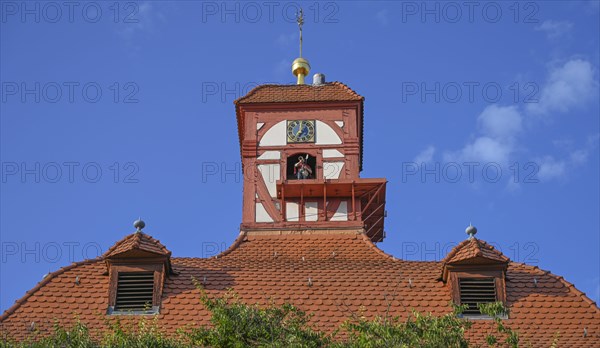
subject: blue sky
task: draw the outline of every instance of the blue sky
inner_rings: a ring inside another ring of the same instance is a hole
[[[474,2],[468,7],[462,2],[218,2],[205,1],[91,2],[40,2],[0,1],[1,114],[0,309],[5,310],[48,273],[74,261],[96,257],[133,230],[132,223],[139,215],[147,222],[146,232],[161,240],[177,256],[208,257],[227,247],[239,233],[242,191],[238,143],[233,100],[260,83],[294,83],[289,64],[297,57],[297,28],[293,20],[298,3],[305,9],[304,53],[314,72],[324,73],[328,81],[342,81],[365,97],[364,177],[387,177],[387,238],[378,246],[401,259],[438,260],[466,236],[463,229],[471,222],[480,230],[477,236],[492,243],[513,261],[526,262],[564,277],[597,302],[600,296],[599,75],[599,10],[598,1]]]

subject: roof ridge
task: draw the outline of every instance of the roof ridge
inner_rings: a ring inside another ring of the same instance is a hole
[[[246,95],[241,96],[232,102],[236,105],[242,100],[251,96],[261,89],[267,87],[275,86],[279,87],[296,86],[296,84],[277,84],[272,83],[268,84],[262,84],[255,87],[246,93]]]
[[[88,259],[76,262],[74,262],[69,265],[62,267],[57,270],[53,272],[49,273],[30,290],[26,291],[25,295],[15,301],[15,303],[0,315],[0,322],[2,322],[6,319],[13,313],[35,293],[44,286],[57,276],[58,276],[72,269],[83,265],[96,263],[104,260],[103,256],[92,259]]]
[[[321,237],[331,238],[333,236],[344,236],[350,240],[357,240],[359,244],[364,244],[367,252],[372,252],[379,257],[393,261],[403,261],[390,254],[386,253],[375,245],[368,236],[363,233],[343,233],[339,234],[321,233],[307,234],[309,240],[316,240]],[[199,258],[189,257],[185,259],[199,259],[203,260],[214,259],[220,259],[229,255],[240,248],[241,244],[247,241],[260,241],[271,240],[271,238],[279,238],[283,239],[290,238],[297,238],[299,234],[288,234],[260,235],[254,236],[258,238],[249,239],[249,235],[247,231],[242,231],[228,249],[216,255],[209,258]]]
[[[508,262],[510,262],[510,259],[504,255],[501,251],[497,249],[492,245],[488,243],[484,240],[478,239],[475,238],[477,242],[480,247],[480,251],[482,247],[483,248],[487,248],[490,252],[492,252],[498,256],[502,257],[504,259]]]
[[[332,81],[331,84],[339,85],[358,97],[359,97],[363,100],[366,98],[355,91],[350,87],[344,83],[339,81]]]
[[[441,261],[444,265],[445,264],[456,255],[461,248],[470,241],[469,239],[465,239],[455,246]]]
[[[380,249],[375,245],[374,247],[378,253],[382,253],[382,256],[389,258],[393,261],[396,261],[411,264],[409,263],[420,264],[440,264],[440,261],[430,260],[406,260],[387,253]],[[223,254],[228,250],[225,250],[219,254],[209,257],[204,257],[182,256],[172,257],[171,260],[174,261],[183,261],[187,260],[200,261],[207,261],[214,260],[217,256],[220,260],[224,256]]]
[[[273,87],[284,88],[325,88],[329,86],[337,86],[343,89],[347,93],[363,101],[365,98],[345,84],[339,81],[332,81],[320,85],[306,84],[299,85],[297,84],[265,84],[259,85],[253,88],[243,96],[238,98],[233,101],[234,105],[238,106],[246,99],[248,99],[254,95],[259,91],[265,88]]]
[[[133,241],[132,248],[139,248],[142,237],[143,232],[139,231],[138,231],[133,234]]]
[[[484,240],[476,238],[470,238],[463,241],[453,248],[442,260],[443,264],[445,265],[452,262],[456,262],[464,260],[473,258],[473,256],[468,256],[462,259],[457,260],[453,260],[459,253],[461,251],[472,246],[477,251],[474,253],[474,257],[481,257],[489,259],[493,259],[483,254],[485,250],[486,251],[490,252],[495,256],[499,258],[504,262],[510,262],[510,259],[501,252],[488,243]]]
[[[365,233],[360,233],[359,235],[363,242],[364,242],[370,247],[368,248],[374,249],[375,252],[381,256],[385,258],[387,258],[395,262],[401,260],[394,256],[385,252],[378,247]]]
[[[222,252],[210,258],[214,258],[216,259],[221,258],[228,255],[238,248],[244,240],[246,240],[247,235],[247,231],[241,231],[236,239],[229,247],[229,248]],[[203,259],[207,259],[209,258],[205,258]]]

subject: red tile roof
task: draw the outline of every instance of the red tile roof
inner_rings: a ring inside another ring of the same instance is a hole
[[[287,85],[268,84],[258,86],[249,91],[245,96],[241,97],[234,101],[236,105],[240,104],[261,103],[291,103],[296,102],[347,101],[358,101],[362,102],[365,99],[346,85],[340,82],[332,82],[320,85],[299,84]]]
[[[510,260],[494,247],[483,241],[476,238],[472,238],[464,241],[451,250],[447,256],[441,261],[445,264],[453,264],[471,262],[476,262],[481,263],[483,259],[495,262],[506,263]]]
[[[439,315],[450,312],[451,293],[448,285],[438,279],[442,262],[403,261],[386,254],[379,249],[364,235],[353,233],[303,235],[283,234],[241,234],[231,248],[214,258],[171,258],[171,264],[177,274],[168,276],[165,283],[158,322],[163,329],[171,333],[182,326],[209,324],[209,314],[199,301],[200,291],[195,288],[192,279],[200,280],[209,296],[217,296],[230,287],[247,303],[292,302],[304,310],[314,313],[313,321],[319,329],[331,332],[352,315],[364,307],[367,317],[385,314],[389,304],[390,314],[406,318],[412,309]],[[548,347],[557,333],[559,337],[559,346],[600,347],[600,310],[591,300],[562,278],[533,266],[509,262],[506,276],[507,303],[511,310],[507,324],[518,331],[523,341],[531,343],[531,347]],[[108,306],[108,278],[103,258],[73,264],[49,275],[0,317],[0,333],[22,339],[28,335],[28,329],[33,321],[41,333],[48,333],[55,317],[62,323],[72,322],[74,315],[94,329],[99,330],[106,328],[106,313]],[[473,330],[477,334],[473,341],[481,344],[485,333],[489,332],[492,322],[476,319]],[[471,248],[470,241],[461,243],[462,247]],[[136,320],[134,315],[121,320]]]
[[[133,251],[140,251],[165,256],[170,256],[171,252],[158,240],[140,231],[127,236],[111,247],[103,256],[105,258],[110,258]]]

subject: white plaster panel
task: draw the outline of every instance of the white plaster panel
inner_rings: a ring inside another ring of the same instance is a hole
[[[323,158],[337,158],[344,157],[344,156],[341,152],[336,149],[324,149],[323,152]]]
[[[305,202],[305,220],[308,221],[317,221],[318,219],[318,203],[316,202]]]
[[[317,120],[316,123],[316,145],[324,145],[341,144],[342,141],[335,131],[327,124],[321,121]],[[285,135],[285,128],[284,130],[284,137]],[[284,139],[285,142],[285,136]]]
[[[280,151],[266,151],[256,159],[260,160],[263,160],[280,159]]]
[[[273,220],[268,213],[264,207],[262,203],[258,202],[257,204],[256,202],[256,209],[255,214],[256,218],[256,222],[273,222]]]
[[[299,204],[295,202],[286,202],[286,220],[289,221],[299,221]]]
[[[341,128],[345,127],[344,126],[344,121],[335,121],[336,124]]]
[[[323,165],[323,175],[324,179],[337,179],[339,178],[344,166],[344,162],[338,161],[334,162],[324,162]]]
[[[279,122],[272,127],[264,134],[259,143],[259,146],[282,146],[286,145],[286,120]]]
[[[258,122],[257,125],[257,130],[259,130],[263,127],[265,123],[261,122]]]
[[[280,179],[280,164],[259,164],[257,166],[266,185],[269,192],[270,196],[276,198],[276,181]]]
[[[348,221],[347,201],[342,201],[334,215],[331,217],[330,221]]]

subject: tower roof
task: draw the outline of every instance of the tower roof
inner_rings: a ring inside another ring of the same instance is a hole
[[[305,84],[299,85],[287,85],[267,84],[255,87],[244,96],[234,101],[236,105],[242,104],[261,103],[283,103],[306,102],[341,101],[364,101],[364,97],[360,95],[346,85],[340,82],[332,82],[319,85],[309,85]]]

